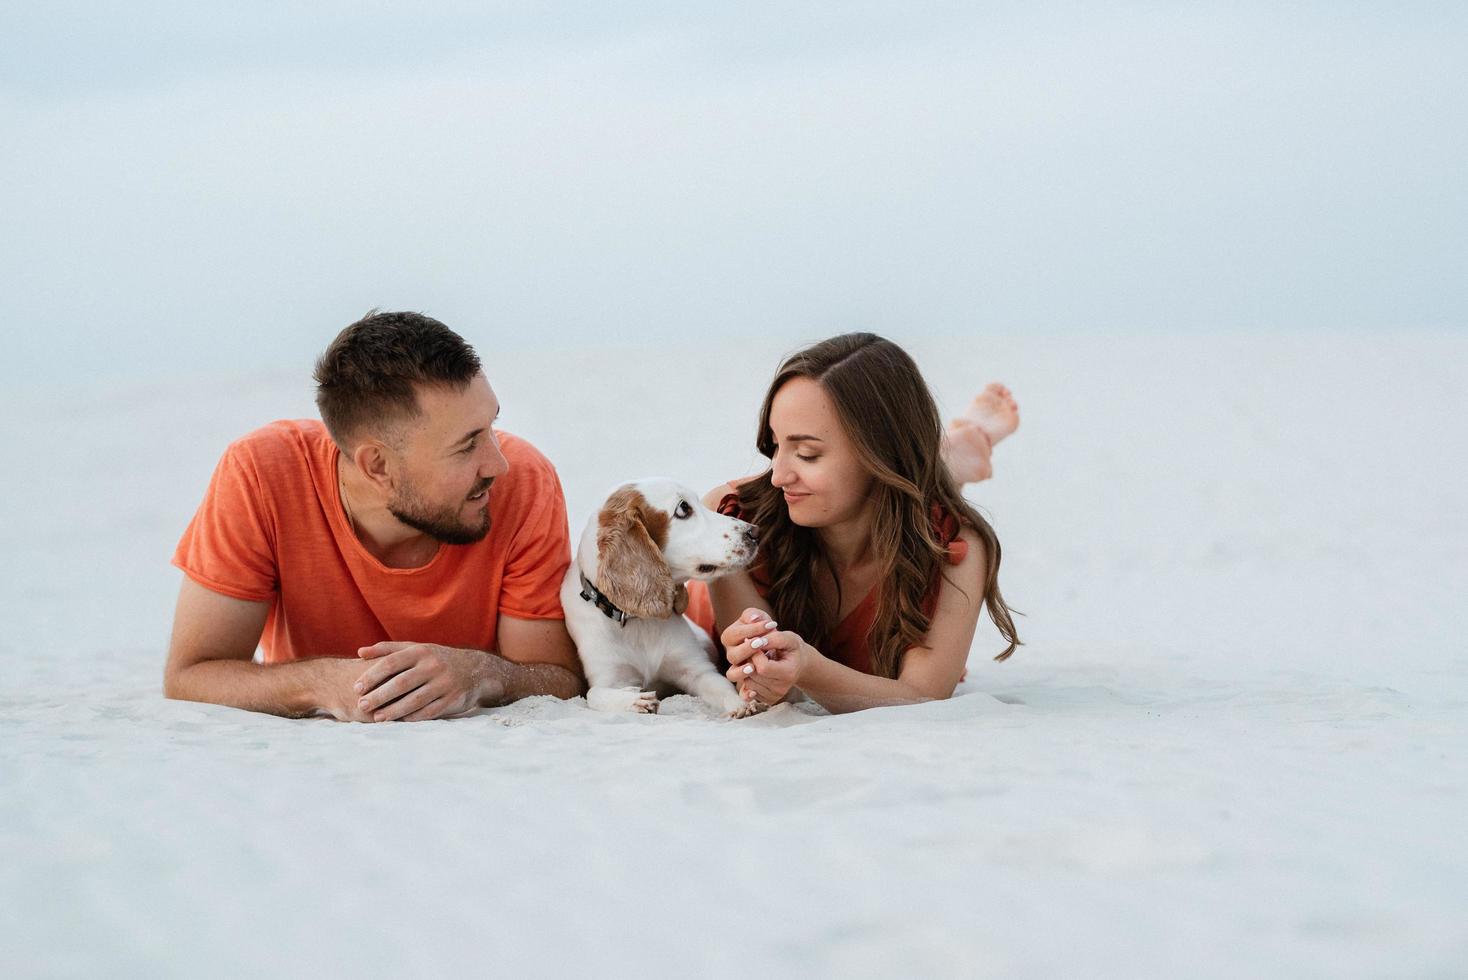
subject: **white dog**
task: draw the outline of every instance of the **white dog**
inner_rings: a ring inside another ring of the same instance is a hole
[[[729,717],[742,717],[756,710],[714,666],[710,638],[682,615],[688,601],[683,582],[691,578],[705,581],[747,566],[754,558],[758,542],[754,525],[709,511],[693,492],[667,479],[650,479],[627,484],[613,491],[586,527],[560,592],[567,627],[575,642],[590,686],[586,701],[597,710],[656,712],[659,695],[672,687],[697,696]]]

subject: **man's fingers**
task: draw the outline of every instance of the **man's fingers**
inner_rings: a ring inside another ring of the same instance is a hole
[[[372,691],[393,676],[413,666],[417,659],[407,650],[401,650],[384,656],[373,661],[362,673],[353,687],[358,695]]]
[[[363,694],[358,701],[359,707],[366,711],[373,712],[393,701],[424,685],[431,679],[427,673],[416,668],[404,671],[386,680],[381,684]]]
[[[414,641],[382,641],[375,644],[359,648],[358,655],[360,659],[373,659],[382,657],[419,644]]]
[[[405,694],[392,703],[374,712],[374,720],[380,722],[400,720],[439,699],[440,693],[436,685],[425,683]],[[403,676],[411,676],[411,673]]]
[[[448,697],[438,697],[422,707],[399,719],[406,722],[429,720],[442,718],[450,705]]]

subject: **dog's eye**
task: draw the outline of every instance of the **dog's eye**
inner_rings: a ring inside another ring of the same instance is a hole
[[[679,519],[686,519],[692,516],[693,510],[689,502],[685,500],[681,500],[675,509],[674,516]]]

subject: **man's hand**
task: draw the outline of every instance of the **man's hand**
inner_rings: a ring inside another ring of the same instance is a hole
[[[504,681],[493,668],[493,655],[479,651],[452,648],[439,645],[400,641],[386,641],[358,650],[358,657],[372,662],[354,684],[355,708],[372,721],[419,721],[461,714],[490,701],[500,701],[504,694]]]
[[[361,662],[342,658],[320,658],[301,662],[301,669],[310,671],[312,678],[311,685],[321,709],[339,721],[362,722],[373,722],[372,714],[359,706],[359,696],[353,686],[362,673]]]

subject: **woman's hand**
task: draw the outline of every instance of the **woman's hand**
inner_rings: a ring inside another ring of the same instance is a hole
[[[777,625],[762,609],[746,609],[737,622],[724,630],[721,637],[731,666],[726,676],[738,686],[741,695],[747,701],[757,700],[764,705],[773,705],[783,699],[791,688],[797,685],[802,667],[809,653],[815,653],[797,633],[776,630]]]

